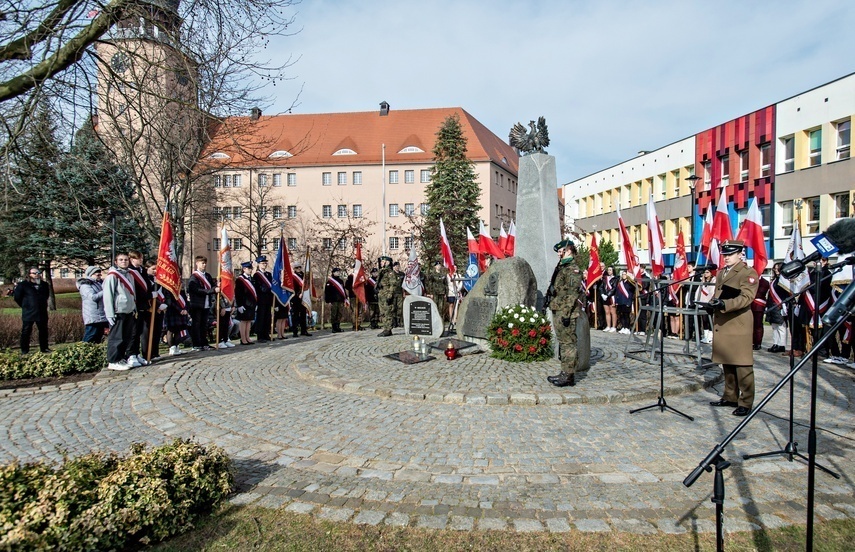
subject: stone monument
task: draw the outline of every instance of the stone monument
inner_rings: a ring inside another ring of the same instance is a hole
[[[437,339],[442,336],[444,329],[442,316],[436,304],[431,298],[413,295],[409,295],[404,298],[403,310],[404,314],[404,326],[406,335],[417,335],[426,338]]]

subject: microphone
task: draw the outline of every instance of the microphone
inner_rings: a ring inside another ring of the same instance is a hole
[[[829,226],[825,233],[811,241],[821,241],[823,237],[842,254],[852,253],[855,249],[855,219],[851,218],[847,218],[839,221]],[[814,262],[824,257],[823,252],[818,249],[805,258],[791,261],[786,263],[781,269],[781,273],[785,278],[790,279],[802,272],[807,264]]]
[[[841,296],[836,300],[832,306],[822,318],[823,325],[832,326],[837,323],[840,318],[848,315],[855,297],[855,283],[850,283]]]
[[[714,263],[708,263],[710,264],[698,265],[695,268],[695,272],[703,272],[707,270],[714,271],[718,269],[718,265]]]
[[[833,270],[847,266],[855,265],[855,256],[851,256],[844,259],[839,262],[829,266],[829,270]]]

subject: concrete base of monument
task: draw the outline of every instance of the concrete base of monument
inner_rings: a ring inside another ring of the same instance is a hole
[[[292,349],[291,367],[305,380],[309,380],[320,386],[350,393],[383,397],[388,399],[426,401],[459,404],[550,406],[585,403],[618,403],[656,399],[659,394],[659,367],[624,356],[624,336],[591,333],[590,371],[577,373],[577,386],[560,388],[552,386],[546,378],[562,371],[557,359],[530,363],[514,363],[493,358],[488,354],[465,354],[449,362],[436,348],[431,351],[436,361],[407,364],[383,357],[409,349],[413,339],[397,330],[392,337],[380,338],[365,335],[339,334],[333,338],[314,341],[309,349]],[[673,367],[665,372],[665,394],[669,399],[713,386],[723,381],[719,367],[703,368],[691,367]]]

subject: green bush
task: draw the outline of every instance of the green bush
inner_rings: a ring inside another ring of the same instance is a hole
[[[545,360],[554,356],[551,341],[551,327],[547,319],[533,307],[521,305],[508,305],[496,312],[488,328],[488,339],[490,343],[493,357],[514,362],[527,362]]]
[[[42,377],[54,377],[77,373],[91,372],[101,370],[106,364],[106,345],[79,342],[50,353],[33,353],[24,357],[17,352],[7,351],[0,351],[0,380],[6,380]]]
[[[75,459],[67,459],[58,467],[38,463],[22,465],[16,463],[0,467],[0,550],[107,550],[150,544],[191,529],[198,520],[218,506],[231,491],[234,482],[229,458],[217,447],[206,448],[186,440],[177,440],[170,444],[149,450],[143,445],[133,445],[130,456],[123,458],[113,455],[91,454]]]

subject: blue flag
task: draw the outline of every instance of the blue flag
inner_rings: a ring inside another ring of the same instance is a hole
[[[294,294],[294,279],[289,255],[284,237],[280,234],[279,248],[277,254],[272,273],[273,276],[272,289],[277,301],[283,306],[287,306],[291,298]]]
[[[465,275],[466,277],[463,282],[463,285],[467,292],[470,291],[477,281],[480,274],[479,271],[477,253],[469,252],[469,260]]]

